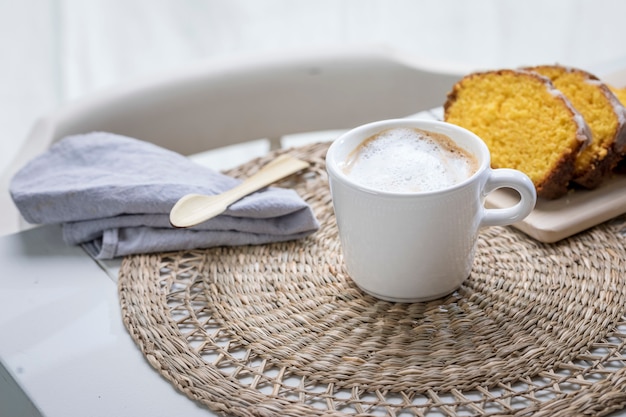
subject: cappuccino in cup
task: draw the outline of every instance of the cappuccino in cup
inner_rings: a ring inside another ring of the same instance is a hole
[[[414,119],[395,119],[380,121],[357,127],[343,134],[330,145],[326,158],[326,166],[346,273],[363,292],[384,300],[398,302],[414,302],[430,300],[447,295],[459,287],[471,272],[479,230],[483,227],[507,225],[523,219],[533,210],[537,195],[532,181],[523,173],[510,169],[491,169],[489,150],[483,141],[471,131],[445,122]],[[520,195],[519,202],[507,208],[489,209],[484,207],[485,196],[498,188],[511,188]]]
[[[342,168],[343,172],[357,184],[379,191],[402,193],[427,192],[448,188],[469,178],[477,171],[479,164],[476,156],[461,147],[445,134],[407,127],[387,129],[366,139],[351,152]]]

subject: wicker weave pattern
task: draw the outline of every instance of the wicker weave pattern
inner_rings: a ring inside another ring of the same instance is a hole
[[[397,304],[380,301],[360,292],[345,273],[324,168],[325,143],[288,151],[313,163],[312,170],[283,184],[294,187],[312,205],[323,227],[317,234],[300,241],[251,247],[236,247],[128,257],[123,261],[119,282],[120,301],[126,327],[150,363],[180,391],[213,410],[239,416],[384,415],[395,416],[546,415],[606,414],[626,406],[626,219],[620,218],[557,244],[543,245],[512,229],[496,227],[482,230],[472,275],[461,289],[447,297],[427,303]],[[257,169],[259,163],[250,163],[229,173],[245,177]]]

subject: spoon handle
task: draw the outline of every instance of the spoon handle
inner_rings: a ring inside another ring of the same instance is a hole
[[[307,162],[295,158],[287,154],[283,154],[270,162],[254,174],[232,189],[227,191],[222,194],[226,200],[228,205],[232,204],[243,197],[256,191],[309,166]]]

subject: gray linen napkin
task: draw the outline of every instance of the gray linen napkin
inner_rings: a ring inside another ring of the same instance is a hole
[[[29,162],[11,179],[10,192],[14,202],[27,222],[41,224],[62,223],[64,240],[71,245],[81,244],[96,258],[107,259],[130,254],[236,245],[259,244],[297,239],[312,233],[320,227],[311,209],[293,190],[270,187],[248,196],[232,205],[224,214],[189,229],[175,229],[169,224],[169,211],[180,197],[189,193],[213,195],[237,186],[240,181],[195,163],[184,156],[143,141],[109,133],[95,132],[87,134],[67,137],[53,145],[43,154]]]

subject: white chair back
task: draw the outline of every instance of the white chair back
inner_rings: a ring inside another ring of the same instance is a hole
[[[350,50],[302,53],[295,56],[241,58],[210,62],[172,74],[89,96],[40,119],[34,126],[17,157],[0,179],[0,235],[20,229],[19,217],[6,190],[13,174],[30,159],[43,152],[53,143],[68,135],[96,131],[106,131],[138,138],[187,155],[242,142],[263,138],[275,139],[288,134],[334,129],[344,129],[375,120],[407,116],[429,108],[442,105],[452,84],[462,76],[444,67],[421,62],[388,49]]]

